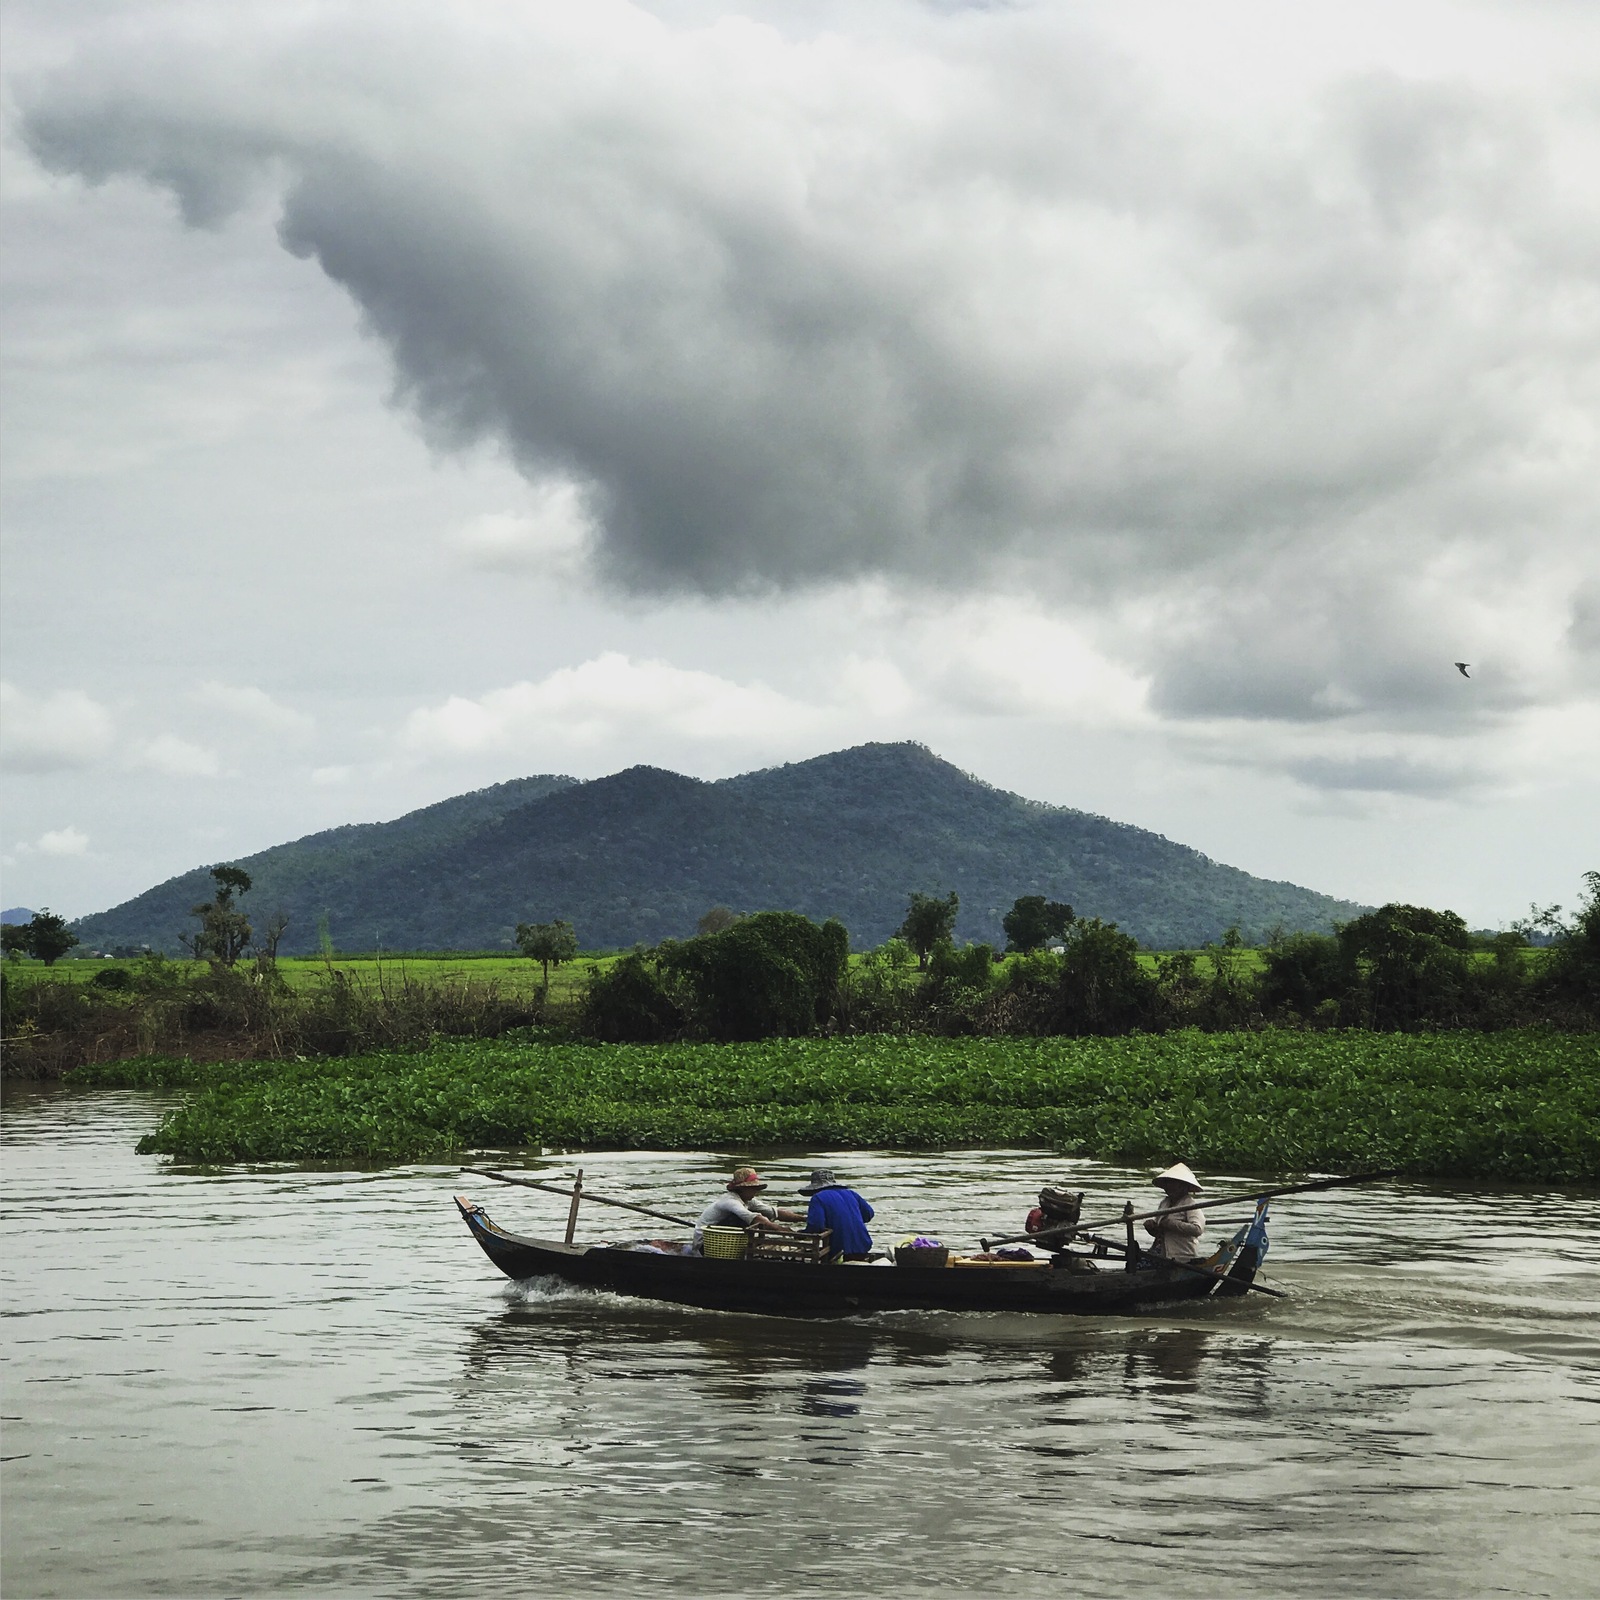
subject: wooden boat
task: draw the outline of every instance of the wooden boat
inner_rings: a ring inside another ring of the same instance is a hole
[[[517,1236],[497,1226],[482,1207],[459,1195],[455,1202],[469,1230],[495,1267],[515,1281],[545,1277],[614,1293],[709,1309],[797,1317],[841,1317],[885,1311],[1018,1311],[1052,1314],[1111,1314],[1171,1303],[1247,1294],[1267,1249],[1267,1200],[1258,1203],[1254,1216],[1214,1253],[1185,1267],[1145,1254],[1127,1264],[1111,1258],[1096,1261],[1091,1271],[1065,1269],[1065,1257],[1034,1263],[988,1262],[938,1267],[860,1264],[809,1264],[792,1260],[724,1259],[659,1253],[618,1244],[578,1244]]]

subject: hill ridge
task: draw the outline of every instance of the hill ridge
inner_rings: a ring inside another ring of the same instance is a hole
[[[878,943],[898,925],[911,891],[960,894],[959,937],[1001,942],[1000,918],[1017,896],[1039,892],[1121,925],[1149,946],[1196,945],[1234,925],[1256,938],[1272,927],[1321,928],[1364,908],[1287,882],[1260,879],[1135,825],[1014,794],[953,766],[923,744],[872,743],[716,780],[702,780],[643,763],[588,781],[548,775],[519,779],[435,803],[386,823],[346,824],[239,859],[256,881],[247,906],[259,919],[282,908],[292,920],[284,951],[312,951],[322,915],[336,943],[346,949],[510,948],[515,923],[566,917],[589,947],[614,947],[692,934],[699,916],[717,902],[741,911],[788,909],[843,919],[857,946]],[[146,944],[175,951],[190,906],[210,893],[208,870],[202,866],[75,925],[90,946]]]

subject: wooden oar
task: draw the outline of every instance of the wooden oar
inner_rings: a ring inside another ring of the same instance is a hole
[[[575,1200],[578,1194],[584,1202],[593,1202],[626,1209],[689,1228],[695,1227],[694,1221],[631,1202],[601,1196],[586,1188],[559,1187],[527,1178],[487,1169],[475,1169],[462,1167],[461,1172],[505,1183],[537,1189]]]
[[[1318,1191],[1382,1180],[1397,1176],[1397,1169],[1338,1177],[1247,1194],[1196,1199],[1177,1206],[1163,1206],[1146,1213],[1129,1216],[1122,1215],[1084,1226],[1065,1225],[1043,1229],[1037,1234],[1026,1233],[993,1240],[994,1244],[1032,1242],[1043,1238],[1092,1232],[1097,1229],[1200,1209],[1219,1210],[1230,1206],[1256,1202],[1289,1194]]]

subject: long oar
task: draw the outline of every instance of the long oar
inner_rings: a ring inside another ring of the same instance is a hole
[[[1037,1234],[1022,1234],[994,1240],[994,1244],[1029,1242],[1066,1233],[1076,1234],[1198,1209],[1220,1210],[1226,1207],[1276,1198],[1289,1194],[1327,1190],[1387,1179],[1398,1175],[1397,1168],[1357,1175],[1338,1177],[1247,1194],[1196,1199],[1177,1206],[1163,1206],[1146,1213],[1129,1216],[1122,1215],[1087,1225],[1065,1225],[1043,1229]]]
[[[691,1220],[631,1202],[601,1196],[584,1187],[581,1192],[581,1200],[626,1209],[692,1229],[696,1224]],[[573,1188],[563,1188],[522,1177],[487,1169],[477,1169],[462,1167],[461,1172],[501,1182],[545,1191],[571,1199]]]

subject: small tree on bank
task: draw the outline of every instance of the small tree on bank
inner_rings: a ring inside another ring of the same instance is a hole
[[[548,991],[550,967],[575,958],[578,952],[578,943],[573,926],[567,921],[559,919],[550,923],[518,924],[515,931],[515,940],[519,950],[524,956],[542,963],[544,988]]]
[[[206,959],[215,968],[232,968],[249,947],[252,937],[251,923],[236,903],[235,896],[249,892],[252,882],[250,875],[238,866],[223,865],[210,870],[216,889],[213,899],[192,907],[190,914],[200,920],[200,928],[194,933],[179,939],[196,959]]]
[[[919,970],[926,970],[930,953],[939,943],[952,941],[959,904],[957,893],[953,890],[944,898],[916,893],[911,894],[905,919],[898,931],[898,936],[906,941],[917,954]]]

